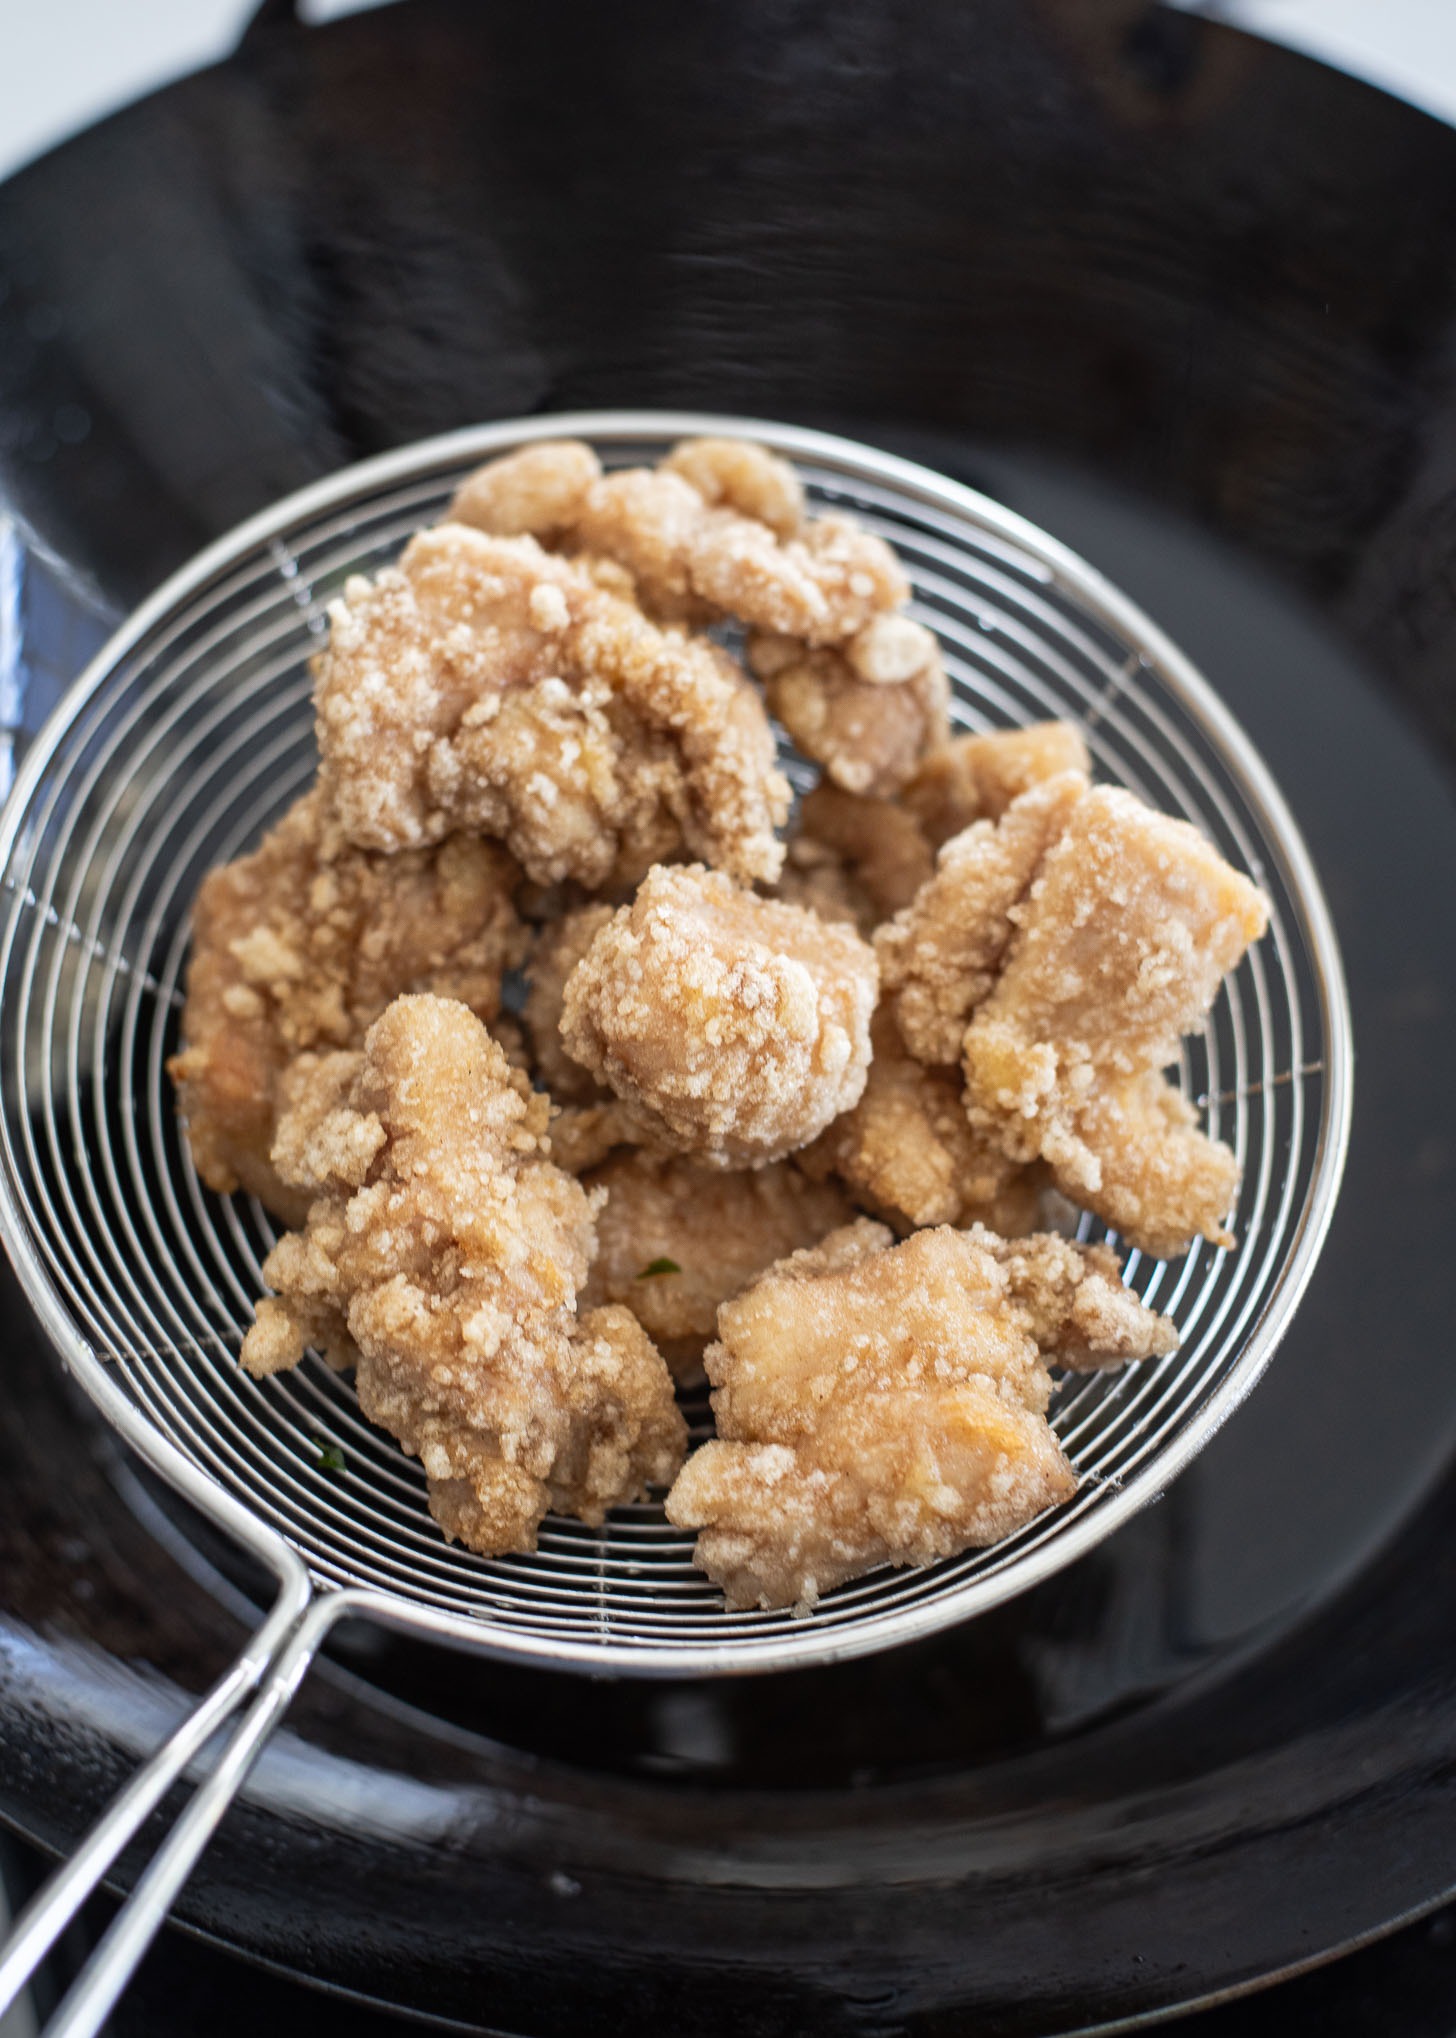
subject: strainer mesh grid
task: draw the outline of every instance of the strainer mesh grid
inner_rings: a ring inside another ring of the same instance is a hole
[[[452,440],[384,478],[363,478],[241,544],[101,666],[70,722],[42,741],[46,756],[11,825],[0,992],[5,1158],[13,1218],[71,1330],[180,1450],[284,1533],[322,1584],[360,1584],[487,1625],[497,1647],[528,1634],[564,1659],[588,1662],[601,1647],[672,1654],[730,1642],[740,1667],[812,1630],[863,1629],[865,1642],[991,1603],[1098,1538],[1248,1386],[1265,1358],[1272,1307],[1331,1195],[1330,971],[1310,915],[1320,916],[1258,777],[1157,653],[1111,625],[1091,577],[1070,577],[996,512],[949,488],[915,488],[892,463],[821,450],[781,433],[818,505],[848,508],[894,543],[915,585],[915,613],[938,632],[952,677],[956,723],[983,729],[1066,715],[1085,732],[1099,775],[1196,824],[1272,898],[1271,931],[1227,984],[1203,1033],[1187,1043],[1180,1077],[1244,1165],[1233,1254],[1198,1245],[1177,1263],[1128,1257],[1129,1282],[1180,1325],[1182,1348],[1160,1363],[1063,1382],[1053,1421],[1083,1481],[1076,1499],[997,1547],[919,1571],[880,1571],[830,1595],[813,1618],[727,1611],[656,1504],[620,1509],[600,1532],[549,1517],[534,1556],[485,1561],[443,1541],[427,1514],[423,1472],[359,1415],[349,1384],[311,1359],[294,1374],[254,1383],[235,1364],[274,1229],[257,1205],[204,1191],[180,1135],[163,1063],[177,1046],[189,903],[206,868],[246,850],[307,784],[314,765],[306,663],[347,574],[376,568],[441,507],[480,453]],[[670,437],[605,430],[597,442],[610,465],[660,457]],[[341,1472],[321,1462],[330,1444],[344,1456]]]

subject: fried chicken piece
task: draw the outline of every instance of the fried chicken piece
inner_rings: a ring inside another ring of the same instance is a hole
[[[685,1376],[698,1370],[705,1344],[714,1336],[718,1307],[774,1262],[817,1241],[852,1218],[853,1208],[838,1188],[810,1181],[787,1161],[739,1174],[709,1170],[688,1159],[632,1153],[615,1156],[588,1178],[588,1186],[607,1190],[607,1201],[597,1219],[598,1247],[582,1297],[584,1304],[619,1303],[631,1308],[677,1375]]]
[[[301,1221],[307,1204],[281,1180],[270,1159],[282,1072],[301,1051],[359,1046],[367,1028],[402,990],[428,990],[460,1000],[488,1022],[499,1010],[502,975],[523,953],[525,935],[510,902],[516,867],[497,846],[457,834],[432,847],[391,857],[349,849],[338,838],[312,791],[294,805],[255,851],[205,876],[195,903],[182,1033],[185,1046],[169,1063],[198,1173],[219,1194],[243,1188],[288,1222]]]
[[[1267,926],[1267,902],[1254,883],[1230,867],[1193,827],[1153,811],[1124,789],[1097,788],[1076,803],[1042,862],[993,990],[977,1005],[962,1045],[968,1112],[1014,1159],[1046,1159],[1063,1191],[1113,1225],[1131,1243],[1162,1258],[1185,1248],[1197,1234],[1224,1246],[1233,1242],[1222,1221],[1238,1181],[1234,1157],[1196,1128],[1195,1114],[1159,1074],[1176,1057],[1180,1036],[1201,1025],[1225,976]]]
[[[330,639],[315,665],[321,791],[348,839],[363,848],[424,846],[462,827],[502,838],[541,884],[572,878],[590,886],[635,881],[652,862],[682,847],[748,880],[776,878],[784,852],[773,831],[788,814],[788,785],[776,768],[773,736],[757,694],[727,653],[706,641],[657,630],[631,604],[603,591],[579,565],[546,553],[531,537],[496,538],[456,523],[418,533],[395,568],[347,582],[343,601],[332,606]]]
[[[846,516],[804,517],[802,487],[789,464],[750,442],[704,438],[682,442],[658,468],[621,469],[603,476],[589,447],[570,441],[539,445],[490,463],[461,486],[451,513],[496,535],[529,534],[625,569],[643,607],[660,620],[700,623],[732,615],[749,627],[788,634],[814,644],[837,643],[854,635],[880,611],[894,609],[908,597],[908,587],[890,548]]]
[[[528,991],[522,1016],[531,1043],[536,1075],[558,1104],[584,1104],[600,1101],[608,1094],[592,1075],[566,1052],[559,1030],[566,982],[600,930],[613,918],[613,908],[604,902],[580,907],[542,930],[531,951],[528,967]]]
[[[1012,1241],[979,1224],[970,1227],[970,1236],[993,1255],[1004,1272],[1015,1313],[1047,1361],[1075,1371],[1092,1371],[1170,1354],[1178,1348],[1178,1333],[1171,1319],[1150,1309],[1124,1284],[1117,1254],[1106,1244],[1084,1245],[1045,1231]]]
[[[1085,742],[1072,724],[1057,719],[1024,727],[957,737],[933,752],[919,764],[899,796],[934,851],[978,819],[997,820],[1016,799],[1036,785],[1070,771],[1090,775],[1091,766]]]
[[[539,441],[484,464],[462,482],[449,508],[448,521],[471,526],[494,536],[530,535],[547,545],[575,527],[589,489],[602,473],[595,451],[580,440]]]
[[[779,899],[809,908],[827,919],[848,922],[867,939],[886,918],[908,905],[934,871],[933,853],[914,819],[893,801],[851,794],[824,780],[800,802],[797,831],[788,841],[784,871],[773,893]]]
[[[1016,1314],[1005,1270],[985,1244],[952,1229],[922,1230],[897,1247],[884,1227],[862,1220],[771,1268],[719,1311],[719,1340],[705,1354],[719,1435],[691,1456],[665,1502],[670,1521],[698,1532],[694,1562],[722,1586],[729,1607],[813,1606],[831,1588],[882,1563],[923,1564],[1002,1539],[1075,1490],[1076,1480],[1045,1417],[1051,1383],[1034,1341]]]
[[[913,817],[894,801],[857,795],[826,781],[813,788],[801,803],[799,821],[801,836],[832,849],[870,902],[877,923],[908,906],[934,871],[934,853]]]
[[[680,474],[710,507],[729,509],[769,527],[782,542],[798,536],[807,518],[804,492],[797,474],[789,462],[746,440],[704,437],[681,442],[662,463],[660,470]]]
[[[312,1343],[336,1366],[355,1364],[361,1409],[421,1459],[430,1483],[432,1508],[445,1530],[485,1554],[534,1548],[537,1525],[548,1507],[595,1524],[613,1506],[674,1475],[686,1436],[665,1365],[629,1312],[611,1307],[578,1317],[574,1306],[595,1247],[594,1217],[601,1202],[544,1157],[549,1103],[510,1065],[481,1022],[463,1005],[429,995],[396,999],[368,1031],[362,1050],[301,1057],[290,1072],[274,1156],[283,1178],[311,1199],[305,1226],[282,1237],[263,1267],[274,1294],[260,1302],[241,1362],[256,1377],[294,1365]]]
[[[869,1021],[876,1000],[877,974],[873,951],[848,928],[829,924],[810,913],[744,892],[723,875],[688,866],[652,870],[632,902],[603,927],[567,982],[560,1031],[567,1052],[610,1086],[642,1124],[644,1140],[723,1168],[758,1166],[806,1144],[863,1091],[870,1056]]]
[[[909,779],[919,760],[945,742],[948,731],[948,685],[933,634],[904,616],[882,613],[842,649],[809,646],[784,636],[750,636],[747,652],[750,669],[763,681],[768,704],[802,753],[822,765],[831,782],[854,794],[883,795]]]
[[[1014,913],[1031,886],[1046,853],[1088,791],[1086,777],[1072,771],[1036,785],[1013,801],[999,821],[976,822],[941,848],[934,876],[908,907],[878,931],[875,940],[885,990],[907,1047],[915,1057],[931,1066],[954,1066],[960,1058],[965,1030],[973,1011],[992,989],[1014,931]]]
[[[926,1067],[907,1054],[892,1016],[881,1006],[871,1025],[873,1056],[863,1097],[797,1158],[801,1168],[816,1179],[835,1175],[859,1202],[902,1232],[918,1226],[982,1222],[1004,1236],[1030,1232],[1037,1220],[1041,1182],[1038,1172],[1009,1160],[990,1136],[973,1128],[967,1117],[958,1073]]]

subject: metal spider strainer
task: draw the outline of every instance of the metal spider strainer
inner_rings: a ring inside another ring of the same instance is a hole
[[[0,2011],[188,1762],[240,1707],[242,1718],[52,2026],[69,2035],[97,2029],[334,1621],[362,1615],[497,1656],[634,1676],[728,1674],[831,1661],[905,1641],[993,1606],[1078,1557],[1167,1485],[1252,1387],[1311,1274],[1332,1211],[1348,1139],[1353,1049],[1340,959],[1324,901],[1292,818],[1248,740],[1190,665],[1140,612],[1078,558],[993,502],[908,462],[814,431],[696,415],[600,412],[473,428],[364,463],[254,518],[167,583],[103,650],[31,749],[0,823],[5,892],[0,955],[0,1231],[30,1301],[75,1378],[148,1464],[275,1574],[279,1598],[243,1655],[133,1782],[20,1923],[0,1968]],[[1000,1545],[919,1571],[882,1570],[829,1594],[812,1617],[725,1610],[656,1504],[621,1508],[600,1532],[548,1517],[536,1556],[488,1561],[444,1543],[426,1511],[422,1471],[360,1417],[349,1386],[315,1362],[260,1384],[235,1364],[274,1229],[256,1204],[208,1195],[194,1175],[163,1064],[177,1043],[190,902],[205,869],[248,848],[306,785],[314,766],[307,660],[347,575],[387,562],[481,459],[548,435],[588,438],[610,466],[655,460],[682,435],[749,436],[796,461],[815,506],[848,508],[893,542],[914,584],[914,613],[940,635],[961,727],[995,727],[1064,715],[1084,730],[1098,774],[1195,823],[1272,898],[1271,929],[1225,986],[1202,1035],[1185,1043],[1181,1080],[1243,1164],[1233,1253],[1198,1244],[1177,1263],[1128,1257],[1129,1283],[1177,1320],[1183,1344],[1165,1361],[1067,1381],[1054,1404],[1054,1424],[1083,1483],[1076,1497]]]

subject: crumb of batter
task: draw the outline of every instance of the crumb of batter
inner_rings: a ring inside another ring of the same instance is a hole
[[[768,704],[803,754],[821,764],[831,782],[853,794],[884,795],[905,783],[921,759],[945,742],[948,729],[948,685],[933,634],[901,615],[883,615],[843,649],[810,647],[781,636],[750,636],[747,652],[750,669],[763,681]],[[873,656],[891,632],[900,660]],[[866,670],[899,671],[900,677],[866,677]]]
[[[1053,719],[1024,727],[957,737],[931,753],[917,767],[899,796],[934,851],[978,819],[997,820],[1016,799],[1038,784],[1070,771],[1090,775],[1091,767],[1085,741],[1071,723]]]
[[[873,951],[850,930],[794,907],[748,894],[720,874],[691,866],[653,869],[633,900],[601,931],[567,983],[560,1031],[566,1052],[607,1083],[638,1117],[648,1141],[727,1168],[759,1165],[805,1145],[861,1096],[870,1057],[869,1022],[876,1001],[877,975]]]
[[[635,880],[654,861],[683,847],[747,880],[776,878],[784,854],[774,832],[788,814],[788,785],[777,769],[771,730],[755,690],[720,646],[656,628],[629,603],[603,590],[581,566],[547,553],[530,537],[498,538],[454,523],[418,533],[394,568],[348,581],[314,671],[321,791],[347,839],[361,847],[390,850],[427,844],[461,828],[504,839],[532,878],[544,884],[572,878],[592,887]]]
[[[816,1179],[837,1176],[859,1203],[903,1233],[918,1226],[982,1222],[1001,1235],[1018,1235],[1032,1230],[1038,1219],[1041,1173],[1008,1159],[994,1139],[969,1124],[958,1073],[926,1067],[907,1054],[892,1016],[881,1006],[871,1025],[873,1056],[863,1096],[798,1157],[799,1165]]]
[[[924,1564],[1003,1539],[1076,1489],[1075,1477],[1045,1417],[1051,1381],[998,1256],[973,1235],[945,1228],[920,1231],[897,1247],[884,1227],[862,1220],[772,1268],[719,1311],[719,1338],[705,1353],[719,1436],[689,1458],[666,1500],[669,1520],[699,1532],[694,1562],[722,1586],[729,1607],[813,1606],[830,1589],[882,1563]]]
[[[360,1408],[420,1458],[430,1482],[432,1508],[444,1529],[486,1554],[534,1548],[537,1525],[547,1508],[599,1523],[607,1509],[674,1475],[686,1437],[666,1367],[635,1319],[619,1308],[576,1314],[575,1303],[595,1247],[594,1217],[600,1202],[545,1157],[549,1102],[510,1067],[485,1027],[464,1005],[429,995],[397,998],[368,1031],[362,1050],[301,1058],[291,1069],[274,1157],[282,1176],[311,1199],[306,1224],[281,1238],[263,1267],[274,1294],[261,1302],[241,1356],[255,1377],[294,1365],[312,1343],[336,1366],[356,1365]]]
[[[787,1161],[735,1174],[707,1169],[687,1158],[620,1153],[587,1177],[587,1186],[607,1191],[607,1200],[597,1219],[598,1247],[583,1294],[584,1304],[619,1303],[631,1308],[679,1378],[699,1370],[704,1346],[714,1335],[718,1307],[775,1262],[848,1222],[855,1214],[847,1198],[835,1187],[810,1181]]]
[[[1162,1257],[1184,1249],[1197,1234],[1223,1246],[1233,1243],[1223,1221],[1238,1178],[1233,1156],[1197,1129],[1194,1112],[1160,1073],[1176,1057],[1180,1036],[1202,1024],[1223,978],[1267,927],[1267,902],[1254,883],[1230,867],[1194,828],[1154,811],[1124,789],[1097,788],[1074,805],[1029,889],[994,987],[976,1006],[962,1046],[967,1105],[972,1120],[1016,1159],[1044,1158],[1062,1191],[1112,1224],[1129,1243]]]
[[[359,1046],[368,1027],[403,990],[427,990],[458,999],[488,1022],[499,1012],[502,973],[521,958],[526,937],[510,901],[517,868],[498,846],[457,834],[432,847],[391,857],[350,849],[338,840],[315,792],[296,802],[253,852],[206,875],[195,900],[181,1050],[169,1063],[195,1164],[205,1184],[222,1194],[243,1188],[288,1222],[301,1221],[306,1205],[280,1178],[270,1159],[282,1074],[300,1052]]]
[[[1050,842],[1056,839],[1089,789],[1084,775],[1070,771],[1035,785],[1011,803],[999,821],[977,821],[941,848],[934,876],[908,907],[878,931],[875,942],[886,993],[909,1051],[927,1065],[952,1067],[958,1062],[970,1015],[992,989],[1013,934],[1015,910],[1031,886]]]
[[[522,1015],[531,1044],[535,1073],[557,1105],[586,1104],[603,1101],[610,1093],[566,1051],[559,1031],[566,982],[600,931],[613,917],[613,907],[605,903],[583,905],[543,928],[532,948],[528,964],[528,991]]]

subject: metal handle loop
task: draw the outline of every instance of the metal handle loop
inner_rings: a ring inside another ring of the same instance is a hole
[[[192,1761],[253,1692],[257,1694],[223,1746],[216,1763],[189,1801],[47,2026],[47,2038],[90,2038],[98,2032],[286,1708],[330,1626],[347,1609],[348,1595],[334,1593],[317,1600],[302,1566],[287,1581],[268,1617],[214,1687],[122,1790],[70,1860],[57,1870],[21,1914],[0,1954],[0,2016],[13,2003],[41,1961]]]

